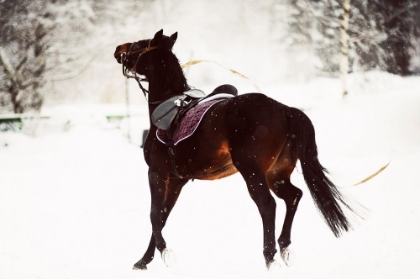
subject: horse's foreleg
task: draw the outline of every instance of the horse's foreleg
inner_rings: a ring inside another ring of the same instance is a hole
[[[159,179],[159,174],[149,174],[149,180],[151,191],[152,200],[151,203],[151,212],[150,216],[152,225],[152,235],[147,249],[143,257],[134,265],[133,269],[140,269],[144,270],[147,269],[147,265],[153,260],[156,247],[162,254],[166,248],[166,243],[161,232],[166,223],[167,219],[175,204],[178,198],[182,188],[189,180],[163,178]]]

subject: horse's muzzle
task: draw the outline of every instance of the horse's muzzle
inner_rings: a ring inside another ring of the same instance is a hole
[[[121,59],[122,55],[127,53],[129,49],[131,44],[127,43],[128,44],[118,45],[114,53],[114,57],[117,61],[117,62],[121,64]]]

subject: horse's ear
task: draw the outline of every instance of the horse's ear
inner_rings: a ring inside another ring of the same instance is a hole
[[[177,32],[176,32],[169,37],[172,39],[174,45],[175,41],[176,42],[178,34]]]
[[[163,29],[159,30],[161,31],[156,32],[156,33],[153,39],[152,40],[155,45],[161,44],[159,43],[161,42],[163,35]]]

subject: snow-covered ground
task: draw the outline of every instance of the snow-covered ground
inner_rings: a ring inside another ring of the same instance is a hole
[[[331,171],[332,178],[345,192],[367,208],[364,220],[355,223],[355,229],[336,240],[316,211],[298,168],[293,175],[293,182],[305,192],[296,216],[292,236],[296,259],[293,267],[284,267],[266,272],[262,251],[262,224],[256,207],[248,195],[244,182],[239,174],[214,182],[193,181],[185,187],[164,231],[168,246],[176,255],[176,264],[171,268],[166,267],[158,255],[145,272],[131,270],[132,265],[140,259],[147,247],[151,231],[149,212],[150,205],[146,166],[138,144],[141,132],[147,125],[143,109],[132,109],[137,116],[131,120],[133,145],[126,138],[128,123],[123,121],[120,128],[106,122],[102,112],[110,108],[55,107],[47,111],[53,117],[43,123],[40,130],[28,129],[28,133],[0,132],[0,279],[115,278],[390,278],[419,278],[420,250],[420,185],[416,179],[420,157],[420,77],[401,78],[381,73],[369,73],[363,76],[351,76],[351,94],[344,100],[339,95],[340,82],[336,80],[318,79],[305,85],[283,84],[263,88],[267,94],[287,104],[304,109],[313,121],[316,131],[321,163]],[[375,178],[359,186],[351,186],[389,162],[389,166]],[[279,199],[277,210],[278,236],[285,207]]]

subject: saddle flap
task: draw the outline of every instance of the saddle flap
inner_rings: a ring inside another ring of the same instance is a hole
[[[181,98],[183,96],[175,96],[165,101],[156,108],[153,112],[151,116],[151,119],[154,125],[163,130],[168,130],[170,127],[172,122],[180,109],[180,107],[175,104],[175,101]]]

